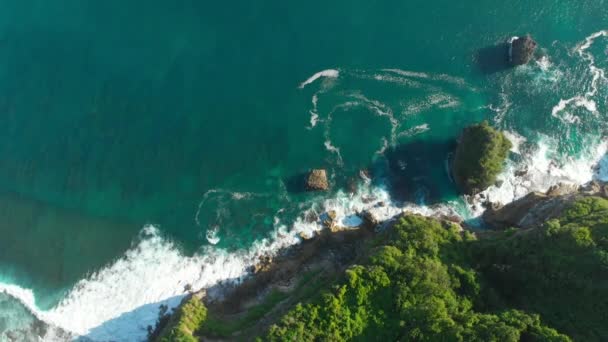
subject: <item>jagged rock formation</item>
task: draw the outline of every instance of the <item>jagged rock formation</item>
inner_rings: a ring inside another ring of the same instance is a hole
[[[504,229],[512,227],[521,228],[531,228],[539,225],[546,221],[557,217],[562,214],[565,209],[581,197],[590,196],[600,196],[608,199],[608,184],[596,181],[594,181],[586,185],[579,187],[568,184],[561,184],[551,187],[546,193],[536,192],[532,192],[525,196],[502,207],[490,206],[484,213],[482,217],[485,223],[491,227],[497,229]]]
[[[306,189],[309,191],[325,191],[329,189],[329,184],[328,182],[326,170],[322,169],[313,169],[309,174],[306,180]]]
[[[537,44],[528,34],[524,37],[519,37],[512,40],[509,49],[509,62],[514,66],[523,65],[528,63],[534,56]]]

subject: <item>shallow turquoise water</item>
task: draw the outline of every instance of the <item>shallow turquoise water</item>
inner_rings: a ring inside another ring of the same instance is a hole
[[[334,196],[294,192],[290,184],[294,177],[312,167],[326,167],[333,176],[334,191],[347,188],[351,178],[367,167],[384,183],[388,174],[394,200],[429,204],[460,201],[443,165],[459,132],[466,125],[486,119],[502,129],[516,132],[532,142],[552,137],[558,161],[581,154],[605,132],[607,93],[605,78],[593,83],[588,60],[576,50],[586,37],[608,27],[606,1],[485,1],[385,1],[283,2],[211,4],[198,1],[39,1],[2,1],[0,5],[0,209],[4,218],[0,224],[0,281],[33,289],[39,308],[51,309],[75,283],[124,254],[145,224],[153,223],[187,255],[208,244],[207,230],[217,226],[218,246],[232,251],[245,248],[276,229],[276,219],[289,226],[309,204]],[[550,62],[485,74],[479,65],[479,49],[492,48],[514,35],[532,33]],[[592,91],[592,84],[599,86],[593,96],[595,112],[580,106],[551,115],[559,101]],[[608,39],[600,37],[587,50],[600,70],[608,69]],[[339,78],[322,77],[300,89],[300,85],[316,72],[337,69]],[[311,111],[319,115],[319,122],[311,128]],[[234,200],[235,193],[246,195],[246,200]]]

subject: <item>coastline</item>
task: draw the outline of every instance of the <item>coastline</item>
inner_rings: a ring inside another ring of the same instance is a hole
[[[469,226],[464,222],[440,215],[426,216],[405,211],[389,219],[372,224],[368,222],[360,227],[350,228],[325,229],[300,244],[287,247],[278,252],[274,258],[261,258],[260,262],[252,267],[251,274],[242,282],[238,284],[231,283],[219,284],[211,288],[192,292],[182,301],[182,305],[192,299],[201,300],[207,309],[207,319],[216,328],[208,328],[197,336],[206,340],[220,341],[241,340],[261,335],[289,309],[298,303],[306,303],[323,287],[342,277],[345,270],[362,261],[373,249],[374,236],[391,231],[393,224],[401,217],[412,215],[436,219],[447,227],[457,226],[459,230],[482,236],[491,236],[509,227],[514,227],[523,231],[533,230],[543,225],[546,221],[556,217],[567,207],[576,201],[589,197],[600,197],[608,200],[608,183],[592,181],[584,185],[576,186],[561,184],[552,187],[545,192],[533,192],[504,206],[489,208],[484,218],[488,227],[481,229]],[[160,341],[163,334],[171,325],[171,314],[160,317],[156,327],[149,329],[151,341]],[[311,279],[318,281],[310,287]],[[250,315],[251,311],[256,311],[255,318]],[[256,310],[263,306],[263,310]]]

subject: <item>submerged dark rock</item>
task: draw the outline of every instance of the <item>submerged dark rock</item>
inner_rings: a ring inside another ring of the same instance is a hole
[[[537,47],[537,43],[528,35],[527,36],[514,38],[511,42],[509,50],[509,60],[511,65],[515,66],[522,65],[526,64],[531,61],[534,56],[535,51]]]

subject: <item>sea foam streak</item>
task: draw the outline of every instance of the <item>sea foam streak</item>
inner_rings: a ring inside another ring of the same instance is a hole
[[[333,78],[337,78],[339,75],[339,71],[335,69],[328,69],[316,73],[300,84],[299,87],[301,89],[314,82],[318,79],[322,77]]]
[[[597,38],[604,37],[608,37],[608,30],[602,30],[604,31],[599,31],[585,38],[585,41],[576,47],[575,51],[580,57],[588,62],[588,69],[592,76],[592,79],[589,86],[590,89],[582,95],[578,95],[567,99],[563,99],[552,109],[552,116],[560,119],[567,123],[575,123],[580,121],[580,118],[568,112],[561,116],[559,114],[563,112],[571,105],[575,107],[582,107],[592,113],[597,115],[597,107],[596,102],[592,99],[598,92],[599,82],[601,81],[608,82],[604,70],[596,66],[595,62],[595,58],[591,53],[587,51],[593,44]]]

